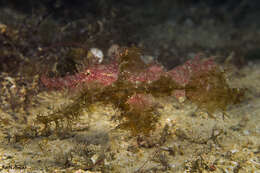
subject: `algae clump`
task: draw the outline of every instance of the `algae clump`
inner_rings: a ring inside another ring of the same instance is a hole
[[[134,47],[125,49],[120,55],[119,64],[119,76],[117,81],[108,86],[102,86],[98,84],[91,87],[86,87],[77,99],[75,99],[74,103],[48,116],[38,116],[38,120],[45,125],[46,129],[51,122],[55,123],[57,129],[63,127],[60,125],[65,119],[67,123],[67,126],[71,126],[71,122],[77,120],[83,109],[88,109],[90,105],[99,102],[106,104],[113,104],[115,108],[119,109],[121,114],[117,118],[121,122],[118,128],[129,130],[134,135],[142,134],[149,135],[152,130],[154,130],[160,116],[157,111],[158,105],[156,102],[156,97],[171,96],[175,90],[184,90],[188,99],[197,104],[199,108],[206,109],[210,114],[217,110],[225,111],[228,105],[239,103],[243,97],[244,93],[244,89],[230,88],[225,78],[224,73],[220,71],[218,67],[214,68],[207,72],[193,74],[186,86],[182,86],[174,81],[170,76],[162,74],[158,79],[151,82],[143,82],[135,83],[127,80],[131,73],[140,74],[148,67],[141,59],[141,54],[140,49]],[[153,102],[148,101],[153,99]]]
[[[215,112],[217,110],[225,111],[229,105],[236,104],[243,100],[245,89],[234,88],[230,88],[225,77],[225,73],[221,71],[217,65],[216,67],[211,70],[207,72],[194,74],[191,78],[189,83],[187,84],[186,95],[188,99],[195,103],[199,106],[199,108],[205,109],[207,111],[211,114]]]

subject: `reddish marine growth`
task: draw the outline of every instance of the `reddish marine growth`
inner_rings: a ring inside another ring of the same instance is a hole
[[[115,82],[118,78],[118,63],[114,62],[113,63],[105,65],[101,64],[96,64],[86,69],[81,72],[74,75],[69,75],[64,77],[50,78],[45,75],[42,76],[41,79],[42,82],[46,87],[56,89],[62,89],[66,88],[71,89],[77,87],[78,87],[83,84],[88,84],[92,82],[96,82],[101,84],[105,86],[110,85]]]
[[[201,60],[198,56],[182,65],[175,68],[167,72],[162,65],[157,64],[147,65],[141,60],[139,50],[136,48],[131,48],[129,49],[124,49],[121,54],[113,58],[112,62],[108,64],[94,64],[90,66],[84,70],[74,75],[68,75],[64,77],[60,77],[50,78],[45,75],[42,75],[41,78],[42,83],[48,88],[53,89],[72,89],[78,87],[84,86],[93,83],[101,84],[101,86],[109,86],[118,81],[119,76],[125,80],[137,85],[141,83],[150,83],[158,80],[162,77],[169,77],[179,85],[183,88],[188,83],[191,77],[195,73],[199,74],[206,73],[216,67],[216,65],[212,59]],[[183,96],[182,92],[178,92],[177,96]]]

